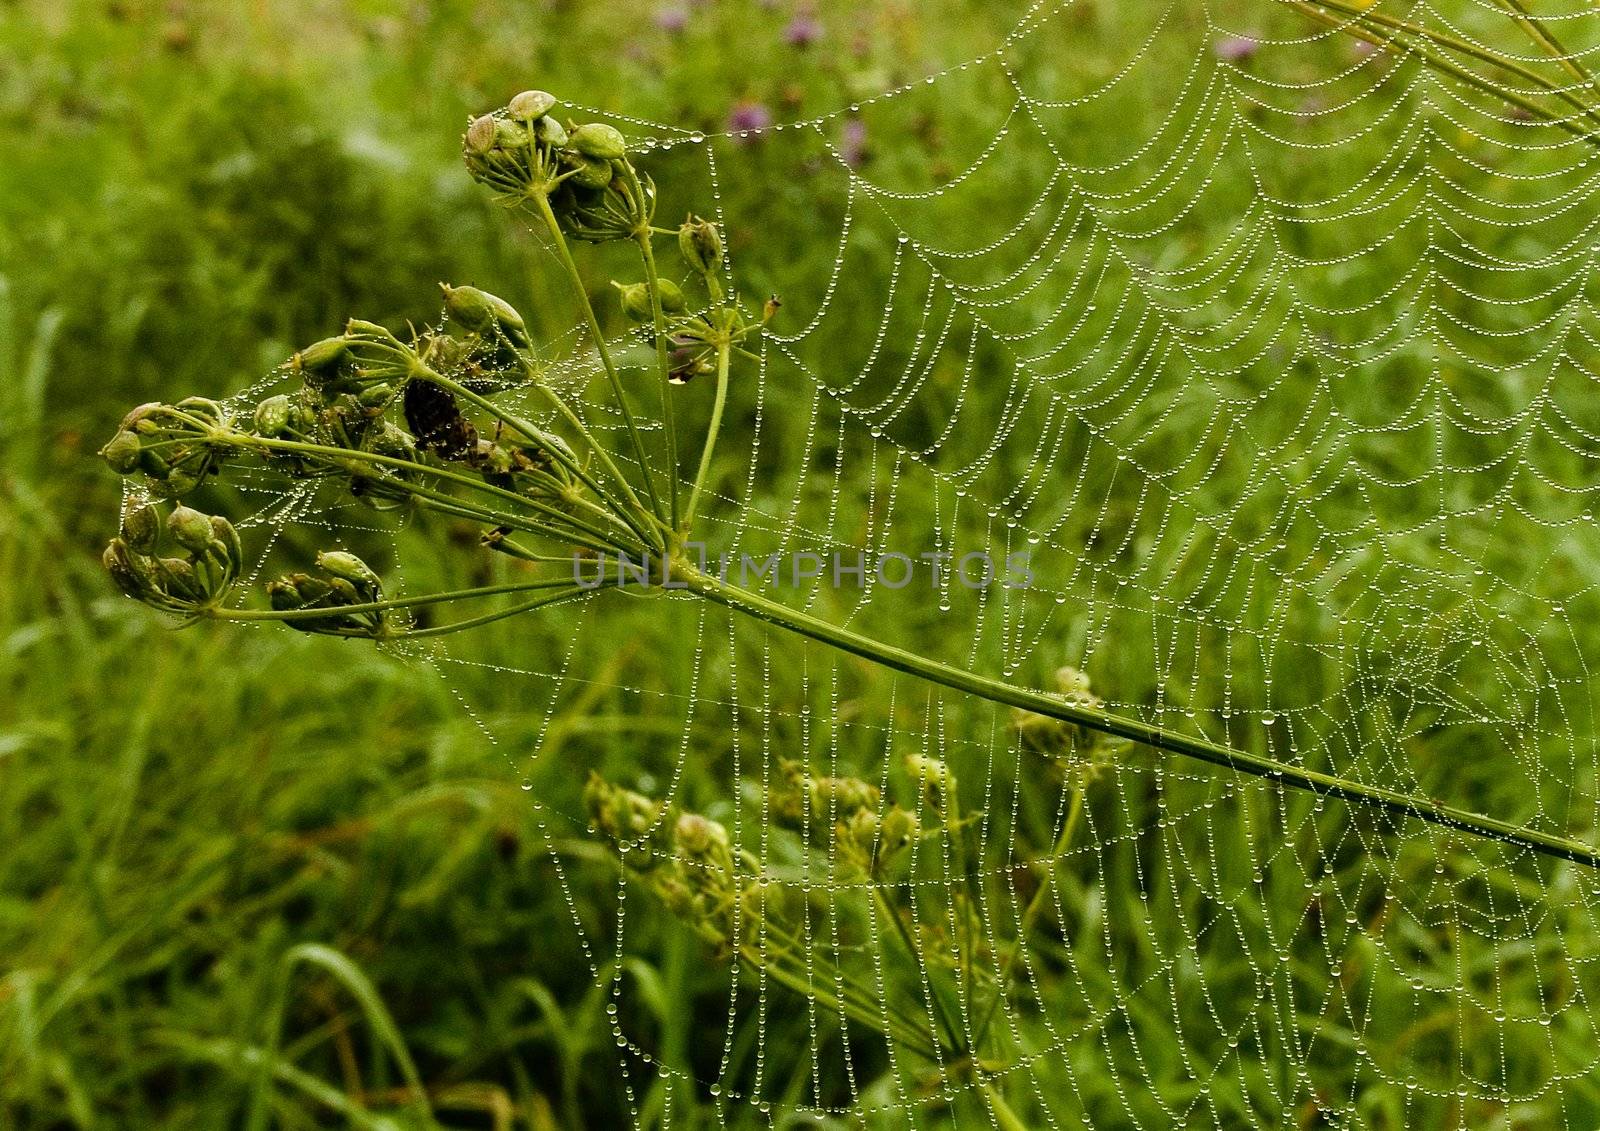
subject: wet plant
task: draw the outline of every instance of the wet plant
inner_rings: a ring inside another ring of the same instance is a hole
[[[298,351],[282,371],[290,386],[242,412],[200,397],[140,407],[129,414],[101,454],[134,483],[127,532],[108,549],[107,563],[124,592],[187,620],[276,620],[302,631],[391,642],[444,635],[565,602],[600,600],[615,581],[581,579],[575,561],[610,556],[659,562],[662,584],[647,589],[657,599],[703,599],[792,633],[969,696],[1016,709],[1029,745],[1049,745],[1057,725],[1102,735],[1592,865],[1600,858],[1590,846],[1379,786],[1277,760],[1113,713],[1071,679],[1056,692],[1037,690],[961,669],[834,624],[706,569],[691,552],[735,366],[751,361],[778,302],[750,303],[729,280],[717,225],[692,215],[674,229],[657,225],[655,185],[617,130],[602,123],[562,122],[553,96],[530,90],[468,124],[461,143],[470,175],[543,233],[580,305],[582,323],[610,389],[620,440],[591,426],[577,398],[547,378],[547,360],[519,312],[504,299],[471,286],[444,285],[439,324],[401,330],[353,318],[341,333]],[[208,481],[264,471],[378,509],[416,508],[475,524],[485,551],[520,559],[531,568],[516,581],[430,593],[389,596],[381,571],[344,550],[328,548],[307,568],[267,582],[255,600],[229,603],[245,571],[238,543],[213,519],[206,538],[188,507],[164,520],[182,554],[162,557],[146,534],[157,522],[141,516],[150,500],[183,498]],[[642,278],[616,283],[619,302],[653,349],[656,379],[650,406],[661,422],[658,439],[639,424],[640,390],[626,385],[573,256],[574,243],[632,245]],[[713,385],[708,425],[697,438],[680,432],[675,401]],[[661,273],[657,240],[671,240],[690,284],[682,288]],[[457,610],[457,619],[421,625],[410,613],[434,605]],[[536,418],[514,407],[527,401],[543,406]]]

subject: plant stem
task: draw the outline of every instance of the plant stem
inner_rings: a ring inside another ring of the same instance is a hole
[[[1289,5],[1307,16],[1336,30],[1369,43],[1395,55],[1414,54],[1427,65],[1450,75],[1483,92],[1512,104],[1592,145],[1600,147],[1600,135],[1586,129],[1570,118],[1556,114],[1547,108],[1515,92],[1498,87],[1487,79],[1439,54],[1393,36],[1378,33],[1360,24],[1360,12],[1350,13],[1347,18],[1341,18],[1306,0],[1288,0]]]
[[[644,508],[625,478],[607,456],[604,463],[616,478],[630,505],[617,505],[595,480],[554,443],[550,442],[540,429],[453,380],[429,368],[427,379],[486,411],[506,425],[535,439],[542,439],[551,455],[608,503],[608,513],[614,513],[646,545],[659,545],[659,540],[654,538],[632,517],[635,511],[643,512]],[[568,412],[593,450],[604,452],[569,408]],[[550,393],[551,398],[559,403],[559,399]],[[536,383],[536,387],[543,389],[544,385]]]
[[[715,394],[712,413],[695,479],[692,486],[684,523],[684,530],[691,530],[697,510],[699,497],[709,473],[715,448],[720,431],[728,390],[731,346],[724,340],[718,348]]]
[[[1027,1125],[1015,1114],[995,1087],[986,1079],[980,1079],[979,1088],[989,1108],[999,1131],[1028,1131]]]
[[[984,1017],[975,1032],[973,1043],[974,1051],[981,1049],[984,1037],[1006,995],[1017,959],[1044,905],[1055,864],[1069,848],[1082,812],[1084,797],[1084,787],[1081,782],[1074,787],[1069,804],[1069,812],[1047,860],[1048,870],[1025,908],[1019,921],[1017,933],[998,972],[995,989]]]
[[[566,531],[542,523],[532,524],[520,519],[464,504],[448,495],[402,480],[392,481],[395,487],[414,495],[457,507],[467,507],[478,512],[483,521],[493,524],[517,525],[532,532],[579,543],[601,552],[619,549],[610,534],[537,500],[528,498],[448,469],[384,455],[305,442],[263,438],[241,433],[229,433],[231,441],[243,446],[253,446],[278,451],[319,456],[331,464],[352,460],[417,472],[463,485],[484,494],[505,499],[574,527],[574,531]],[[600,541],[594,542],[582,536],[579,531],[594,535]],[[610,510],[607,515],[616,518]]]
[[[642,439],[631,412],[619,374],[612,359],[579,269],[573,258],[564,233],[546,195],[540,193],[536,198],[537,208],[553,241],[558,256],[579,299],[588,328],[609,380],[639,465],[652,512],[657,519],[664,519]]]
[[[517,582],[428,594],[415,597],[395,598],[347,605],[289,610],[211,608],[202,614],[210,618],[236,621],[259,620],[292,621],[324,619],[332,615],[383,611],[388,609],[411,608],[497,595],[573,586],[570,577]]]
[[[1285,763],[1080,704],[1072,703],[1039,691],[1014,686],[932,660],[828,623],[750,590],[731,585],[680,561],[675,572],[686,588],[728,608],[885,666],[960,692],[1082,726],[1148,746],[1321,795],[1339,798],[1600,869],[1600,852],[1589,845],[1408,794]]]
[[[658,274],[649,233],[648,229],[637,236],[646,275],[647,287],[651,302],[655,347],[661,386],[664,425],[669,448],[668,481],[672,530],[680,531],[679,494],[679,451],[676,427],[673,391],[669,378],[670,373],[664,313],[661,303]]]

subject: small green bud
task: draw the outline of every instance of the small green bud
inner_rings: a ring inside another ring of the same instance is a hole
[[[709,274],[717,270],[722,261],[723,245],[718,227],[713,223],[691,215],[679,228],[678,239],[681,255],[691,267],[702,274]]]
[[[567,146],[569,142],[568,132],[554,116],[546,115],[533,123],[533,131],[538,141],[554,148],[562,148]]]
[[[680,287],[670,279],[660,278],[658,282],[658,292],[661,305],[665,313],[681,313],[686,307],[686,299]]]
[[[501,119],[496,122],[496,130],[495,145],[501,149],[518,149],[527,147],[530,143],[531,139],[528,129],[519,123],[505,119]]]
[[[493,149],[497,135],[497,123],[493,114],[486,114],[472,120],[468,127],[464,136],[464,144],[467,149],[478,154],[486,154]]]
[[[652,321],[653,315],[647,286],[643,283],[621,284],[613,282],[618,290],[623,312],[631,320],[643,323]]]
[[[265,399],[257,405],[253,418],[254,428],[259,435],[270,438],[280,437],[288,431],[291,415],[291,401],[287,395],[279,394]]]
[[[512,117],[529,122],[544,118],[556,104],[554,96],[546,92],[537,90],[528,90],[515,95],[508,104],[507,109]]]
[[[212,541],[212,525],[209,517],[190,507],[179,505],[169,515],[167,521],[168,532],[179,546],[196,554],[204,552]]]
[[[324,551],[317,555],[316,564],[335,578],[344,580],[354,584],[376,587],[379,583],[379,577],[368,565],[355,555],[344,551]]]
[[[453,320],[469,331],[484,334],[496,326],[515,347],[526,347],[529,343],[523,318],[510,303],[499,297],[475,287],[467,286],[454,287],[448,284],[440,284],[444,294],[446,311]]]
[[[168,596],[192,602],[199,602],[207,599],[207,593],[192,563],[182,558],[163,558],[158,560],[159,569],[164,576],[164,587]]]
[[[294,355],[292,362],[293,367],[297,372],[314,373],[323,373],[335,367],[347,357],[349,342],[342,336],[320,340]]]
[[[288,575],[284,582],[291,586],[302,605],[315,605],[327,599],[332,593],[332,586],[325,580],[302,573]]]
[[[380,382],[365,387],[357,395],[358,403],[366,408],[381,408],[393,398],[395,392],[394,387],[386,383]]]
[[[578,127],[572,131],[569,140],[570,148],[587,157],[607,162],[623,158],[626,154],[626,142],[621,133],[611,126],[601,123],[590,123]]]
[[[270,581],[266,587],[271,608],[276,611],[290,611],[303,608],[305,603],[294,583],[290,579]]]
[[[103,553],[102,562],[117,587],[124,595],[143,600],[150,592],[150,586],[146,574],[136,566],[127,546],[121,538],[110,541]]]
[[[101,449],[100,454],[116,473],[126,475],[138,469],[140,463],[141,443],[138,435],[131,430],[119,430],[107,444]]]
[[[242,546],[237,532],[231,523],[224,516],[211,516],[210,521],[213,548],[218,548],[227,564],[236,570],[243,560]]]
[[[571,157],[576,171],[573,181],[577,184],[591,190],[602,190],[609,186],[613,177],[612,164],[606,160],[596,159],[579,154]]]
[[[161,518],[155,506],[146,505],[138,508],[127,515],[122,524],[121,533],[129,548],[139,553],[148,554],[153,553],[159,544],[162,528]]]

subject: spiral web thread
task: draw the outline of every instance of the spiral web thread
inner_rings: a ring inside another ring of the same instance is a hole
[[[663,209],[709,206],[732,235],[732,279],[771,281],[785,304],[754,365],[736,371],[727,446],[744,470],[715,484],[703,530],[714,551],[1030,552],[1033,585],[967,589],[948,568],[939,586],[804,587],[793,603],[888,642],[942,641],[940,660],[1043,687],[1061,664],[1085,670],[1109,709],[1234,746],[1584,839],[1596,830],[1592,639],[1600,333],[1594,300],[1599,150],[1414,63],[1375,53],[1274,4],[1120,5],[1115,13],[1039,2],[992,51],[920,82],[807,121],[712,138],[637,118],[617,118],[663,186]],[[635,866],[621,869],[613,922],[581,913],[590,874],[559,849],[584,815],[531,794],[591,977],[610,992],[618,1080],[636,1117],[675,1121],[675,1096],[715,1096],[728,1123],[765,1123],[788,1109],[888,1126],[1000,1125],[979,1076],[1031,1125],[1074,1126],[1593,1125],[1598,876],[1582,867],[1135,748],[1045,758],[1020,737],[1009,712],[931,689],[702,603],[672,609],[683,665],[665,685],[607,666],[616,598],[598,597],[556,617],[565,643],[540,664],[437,642],[416,654],[445,674],[483,665],[537,687],[547,715],[598,683],[675,736],[648,749],[656,796],[722,820],[796,940],[780,945],[765,911],[735,914],[723,1028],[686,1053],[663,1054],[623,959],[661,943],[660,912]],[[771,812],[783,757],[873,782],[924,828],[882,911],[827,837],[803,847]],[[981,1074],[942,1051],[927,1059],[771,976],[782,945],[820,991],[854,979],[932,1038],[944,1005],[970,1042],[1037,885],[1046,901],[1018,956]],[[1568,74],[1516,35],[1502,7],[1470,1],[1384,9],[1483,46],[1568,85]],[[795,277],[763,258],[759,233],[788,223],[838,240],[828,277]],[[952,833],[902,766],[908,752],[948,763],[970,822]],[[729,212],[720,187],[801,163],[813,174],[746,216]],[[269,498],[257,521],[369,526],[358,507],[329,513],[304,494]],[[1544,16],[1577,58],[1600,64],[1598,21],[1578,3]],[[555,378],[578,388],[596,367],[577,337],[547,345]],[[683,795],[695,761],[727,768],[721,797]],[[858,121],[882,157],[859,164],[842,132]],[[582,407],[594,425],[615,427],[614,406],[597,391]],[[683,390],[686,419],[703,421],[710,382]],[[548,752],[511,755],[531,781],[549,776]],[[634,388],[649,390],[648,353],[632,342]],[[942,115],[951,103],[989,107],[981,121]],[[1082,785],[1082,812],[1070,841],[1056,846]]]

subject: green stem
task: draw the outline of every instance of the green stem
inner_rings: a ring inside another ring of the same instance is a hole
[[[305,442],[264,438],[242,433],[228,433],[231,441],[240,445],[299,454],[319,456],[334,466],[348,459],[415,472],[456,483],[492,497],[502,498],[593,535],[600,541],[594,542],[568,531],[542,524],[534,524],[531,531],[560,539],[570,539],[603,553],[619,548],[610,534],[546,504],[445,468],[384,455]],[[392,485],[408,493],[458,507],[469,506],[450,496],[398,478]],[[517,525],[519,520],[491,511],[469,508],[479,512],[484,521],[494,524]],[[606,515],[616,518],[609,510]]]
[[[1027,1125],[1014,1113],[998,1090],[986,1079],[982,1079],[979,1084],[980,1090],[990,1110],[999,1131],[1028,1131]]]
[[[550,595],[468,619],[422,629],[402,631],[386,638],[390,640],[404,640],[440,636],[479,626],[536,610],[542,607],[563,601],[589,590],[571,585]]]
[[[659,545],[659,539],[654,539],[633,517],[633,512],[645,510],[625,478],[608,459],[606,463],[625,493],[630,506],[619,506],[603,488],[554,443],[549,441],[537,426],[507,411],[481,395],[473,392],[454,380],[429,368],[425,378],[487,412],[513,429],[537,440],[544,440],[546,449],[572,473],[610,504],[605,512],[618,519],[647,545]],[[602,450],[584,428],[583,435],[595,450]]]
[[[415,597],[396,598],[323,608],[287,610],[210,608],[203,615],[216,619],[240,621],[291,621],[323,619],[336,614],[340,615],[419,607],[504,594],[550,589],[574,585],[569,577],[519,582],[434,593]]]
[[[652,512],[659,521],[664,518],[641,436],[632,415],[619,374],[612,359],[579,269],[575,261],[547,196],[542,193],[536,197],[537,208],[553,240],[556,252],[579,299],[588,328],[610,383],[639,465]]]
[[[1080,783],[1074,789],[1070,799],[1068,815],[1047,860],[1048,871],[1031,898],[1019,921],[1017,933],[999,970],[993,996],[973,1039],[974,1051],[981,1049],[987,1031],[1004,1000],[1021,951],[1045,903],[1055,865],[1069,848],[1082,812],[1084,799],[1084,786]]]
[[[680,531],[679,492],[679,449],[675,418],[673,390],[670,381],[670,366],[664,314],[660,299],[659,279],[649,232],[644,230],[635,238],[641,252],[651,302],[655,347],[661,387],[664,425],[667,437],[669,453],[668,473],[671,523],[674,531]]]
[[[1582,83],[1600,92],[1600,81],[1577,61],[1540,19],[1534,16],[1520,0],[1498,0],[1527,35],[1533,40],[1570,75]]]
[[[1361,7],[1338,0],[1319,0],[1322,6],[1357,20],[1378,25],[1425,41],[1436,46],[1463,54],[1523,79],[1566,102],[1590,120],[1600,120],[1596,110],[1559,85],[1509,59],[1462,39],[1393,17],[1370,7]]]
[[[904,921],[887,902],[879,885],[875,881],[872,886],[874,900],[877,912],[895,925],[897,937],[905,950],[906,954],[921,978],[928,977],[922,966],[923,960]],[[927,997],[937,1025],[944,1033],[946,1041],[951,1048],[959,1048],[958,1032],[944,1007],[943,1000],[930,980],[927,986]]]
[[[1346,18],[1341,18],[1307,0],[1288,0],[1290,6],[1312,19],[1396,55],[1414,54],[1426,64],[1496,98],[1512,104],[1590,144],[1600,147],[1600,135],[1586,129],[1567,117],[1559,115],[1520,94],[1500,87],[1479,75],[1436,52],[1393,36],[1377,33],[1361,24],[1362,11],[1350,9],[1339,9]]]
[[[1293,765],[1205,740],[962,670],[841,628],[747,589],[733,586],[680,561],[675,575],[689,589],[728,608],[889,668],[999,704],[1012,706],[1221,767],[1262,777],[1278,784],[1359,803],[1600,869],[1600,852],[1589,845],[1396,791]]]
[[[695,479],[692,486],[684,523],[685,530],[691,530],[697,510],[699,497],[709,473],[715,448],[720,431],[727,395],[729,380],[730,346],[724,340],[718,347],[716,386],[712,413]]]

